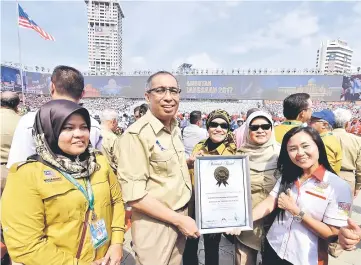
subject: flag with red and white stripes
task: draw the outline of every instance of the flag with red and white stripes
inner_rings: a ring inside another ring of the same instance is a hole
[[[40,36],[46,40],[56,41],[55,40],[55,38],[51,35],[46,32],[35,23],[28,15],[18,3],[18,25],[21,27],[35,30],[36,32],[40,34]]]

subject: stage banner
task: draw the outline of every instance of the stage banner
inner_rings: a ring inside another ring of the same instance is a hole
[[[0,90],[3,91],[12,91],[21,92],[22,90],[21,81],[20,70],[18,69],[5,66],[1,66],[1,81]]]
[[[204,76],[182,76],[180,82],[183,92],[182,94],[183,98],[204,99],[255,99],[282,100],[290,94],[303,92],[310,94],[312,98],[316,100],[333,101],[339,100],[343,76],[323,76],[319,75],[315,76],[307,75],[238,75],[210,76],[206,75]],[[185,82],[183,83],[183,78]]]
[[[343,79],[342,89],[341,100],[346,101],[361,101],[361,73],[357,75],[345,76]]]
[[[25,85],[27,94],[28,93],[39,94],[50,94],[50,90],[51,76],[49,73],[27,72],[24,72],[24,79],[26,86]]]

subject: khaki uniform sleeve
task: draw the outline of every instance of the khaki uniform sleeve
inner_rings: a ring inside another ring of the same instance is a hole
[[[342,148],[339,142],[338,141],[334,144],[338,147],[335,147],[336,157],[336,162],[335,169],[334,169],[337,174],[339,174],[341,170],[342,162],[343,155]]]
[[[358,151],[356,163],[356,170],[355,175],[356,179],[355,190],[357,190],[361,189],[361,147],[359,151]]]
[[[143,198],[147,194],[146,187],[146,183],[149,177],[149,151],[145,147],[146,145],[139,138],[138,134],[125,133],[117,142],[116,152],[118,164],[117,173],[122,189],[123,198],[125,202],[134,201]]]
[[[110,165],[114,172],[116,172],[117,168],[117,160],[115,154],[116,143],[116,139],[115,137],[113,138],[108,137],[107,139],[103,139],[102,144],[102,150],[101,150],[105,155]]]
[[[339,152],[337,146],[332,146],[332,144],[327,142],[328,143],[324,142],[326,150],[327,158],[332,168],[338,175],[341,169],[342,153],[340,154],[336,153]],[[341,160],[339,157],[341,155]],[[338,160],[340,161],[337,161]]]
[[[124,203],[122,197],[122,193],[120,185],[112,169],[109,166],[109,181],[111,196],[111,201],[113,208],[113,219],[111,225],[112,231],[111,240],[111,244],[123,244],[124,239],[125,227],[125,214]]]
[[[190,176],[192,185],[193,188],[195,184],[195,181],[194,168],[190,168],[189,171]],[[197,144],[192,151],[192,152],[191,156],[195,156],[197,153],[198,152],[201,150],[202,144]]]
[[[3,233],[8,251],[13,261],[24,264],[41,265],[45,264],[54,265],[89,265],[89,262],[78,260],[70,254],[59,250],[57,246],[48,241],[44,234],[45,224],[45,215],[44,204],[36,186],[36,180],[37,176],[32,176],[27,173],[25,166],[15,173],[9,174],[5,190],[2,197],[2,209],[1,209]]]

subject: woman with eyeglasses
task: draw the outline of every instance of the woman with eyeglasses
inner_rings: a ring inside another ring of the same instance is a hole
[[[16,262],[28,265],[45,264],[52,265],[67,264],[90,265],[104,264],[113,265],[120,265],[121,260],[124,235],[124,207],[120,185],[105,157],[99,153],[95,152],[89,141],[90,117],[86,109],[73,102],[66,100],[52,100],[41,107],[36,116],[33,131],[34,139],[36,143],[36,154],[23,163],[15,164],[11,167],[6,186],[2,198],[2,223],[5,241],[11,258]]]
[[[276,216],[268,232],[263,254],[262,265],[308,265],[321,264],[325,265],[328,263],[327,244],[337,238],[340,227],[347,226],[347,221],[351,208],[352,198],[350,186],[335,174],[328,161],[324,144],[318,132],[311,127],[295,127],[285,134],[282,143],[281,150],[277,164],[277,169],[281,176],[268,197],[257,205],[253,210],[253,220],[257,221],[275,211]]]
[[[245,132],[243,137],[244,141],[237,153],[241,155],[247,155],[249,158],[249,163],[251,182],[252,207],[254,207],[266,198],[274,186],[277,180],[274,175],[277,167],[277,161],[280,150],[280,145],[276,142],[272,118],[268,113],[261,111],[255,111],[247,119]],[[261,249],[261,244],[264,234],[264,227],[270,224],[261,220],[253,223],[254,231],[244,231],[236,237],[235,243],[236,255],[236,265],[252,265],[256,264],[257,254]]]
[[[195,158],[195,156],[202,155],[202,156],[211,155],[232,155],[236,154],[236,145],[232,133],[230,129],[231,119],[230,115],[225,111],[220,109],[211,112],[208,116],[206,122],[206,129],[207,127],[209,137],[196,145],[193,150],[191,157],[187,162],[191,174],[193,185],[194,183],[194,176],[193,169]],[[219,265],[219,245],[221,238],[221,233],[218,234],[207,234],[203,235],[204,240],[205,260],[205,265]],[[183,256],[183,264],[190,265],[198,265],[198,245],[199,239],[187,239],[185,250]],[[189,214],[195,219],[194,204],[194,193],[189,205]]]

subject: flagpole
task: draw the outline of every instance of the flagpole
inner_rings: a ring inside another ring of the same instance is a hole
[[[21,86],[22,90],[23,104],[25,105],[26,100],[25,93],[23,78],[23,69],[21,51],[21,40],[20,35],[19,18],[19,5],[18,0],[16,0],[16,18],[17,22],[16,23],[17,27],[18,41],[19,61],[20,65],[20,74]]]

